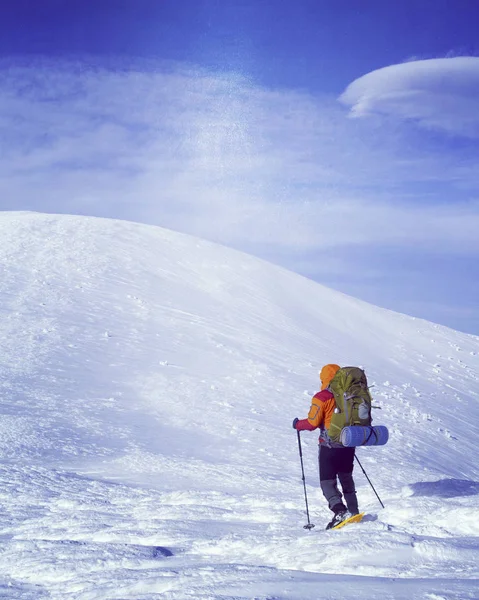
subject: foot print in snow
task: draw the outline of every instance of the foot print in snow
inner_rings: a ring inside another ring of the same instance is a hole
[[[446,437],[453,440],[457,440],[458,438],[452,435],[450,431],[446,429],[440,428],[438,430],[439,432],[444,434],[445,436]]]
[[[150,548],[152,549],[152,553],[154,558],[163,557],[169,557],[173,556],[173,552],[172,552],[167,548],[160,546]]]

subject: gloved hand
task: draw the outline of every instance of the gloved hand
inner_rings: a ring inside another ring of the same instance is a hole
[[[296,429],[296,425],[299,419],[296,417],[293,421],[292,426],[295,430]]]

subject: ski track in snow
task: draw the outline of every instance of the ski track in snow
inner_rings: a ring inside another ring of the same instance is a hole
[[[128,599],[317,599],[322,598],[458,600],[479,598],[478,566],[479,526],[471,517],[479,506],[477,454],[479,379],[479,338],[368,305],[240,253],[161,229],[99,219],[4,212],[0,217],[2,317],[0,327],[0,387],[2,395],[0,423],[0,598]],[[296,436],[291,427],[292,418],[306,416],[320,366],[327,361],[366,367],[376,405],[375,422],[389,426],[391,439],[385,448],[359,449],[357,454],[386,506],[383,511],[359,467],[354,471],[361,507],[367,514],[363,522],[332,533],[323,529],[329,517],[319,486],[316,461],[317,434],[301,434],[313,531],[303,530],[306,519]]]

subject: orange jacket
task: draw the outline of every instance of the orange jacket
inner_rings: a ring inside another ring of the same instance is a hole
[[[336,403],[335,404],[334,396],[330,391],[325,389],[319,392],[313,396],[311,405],[307,419],[299,420],[296,424],[296,429],[300,431],[303,430],[313,430],[317,428],[328,429],[329,427]]]
[[[331,420],[336,405],[333,394],[327,388],[333,378],[340,367],[335,364],[328,364],[321,369],[320,376],[322,384],[321,391],[315,394],[312,399],[310,408],[307,419],[297,421],[296,426],[296,430],[313,430],[319,427],[323,430],[328,430]]]

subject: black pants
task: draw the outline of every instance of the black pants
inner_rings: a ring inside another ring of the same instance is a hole
[[[346,510],[342,497],[338,487],[338,477],[340,483],[346,504],[349,511],[355,515],[358,511],[358,505],[354,482],[352,475],[354,464],[355,448],[332,448],[320,444],[318,453],[320,484],[322,491],[328,502],[329,508],[335,513]]]

